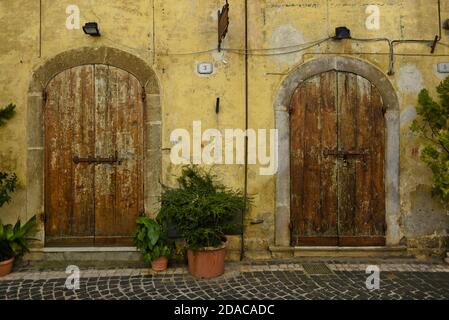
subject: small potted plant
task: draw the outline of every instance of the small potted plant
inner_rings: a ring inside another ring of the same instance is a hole
[[[137,222],[137,230],[135,234],[134,241],[137,248],[143,255],[144,261],[151,264],[153,270],[159,272],[167,269],[168,259],[172,252],[172,248],[167,239],[167,233],[164,227],[155,220],[147,217],[138,217]]]
[[[189,272],[195,277],[204,278],[213,278],[224,274],[224,267],[226,240],[225,234],[236,227],[236,218],[248,208],[248,202],[242,192],[230,189],[219,183],[216,177],[210,173],[193,166],[185,166],[182,171],[182,175],[178,178],[179,188],[165,188],[161,198],[161,208],[157,219],[167,225],[174,225],[179,235],[183,238],[186,246]]]
[[[20,218],[14,226],[10,224],[4,225],[0,222],[0,277],[5,276],[11,272],[15,259],[22,256],[24,253],[29,252],[28,238],[36,234],[36,216],[34,216],[26,224],[22,225],[21,224]]]

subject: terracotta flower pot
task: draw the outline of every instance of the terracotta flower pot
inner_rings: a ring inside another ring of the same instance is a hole
[[[165,256],[163,256],[151,262],[152,269],[157,272],[164,271],[167,269],[168,263],[168,258]]]
[[[204,278],[208,279],[218,277],[224,273],[225,251],[225,243],[222,247],[216,248],[206,248],[199,250],[192,250],[190,248],[187,252],[188,260],[188,268],[191,275],[198,278]]]
[[[0,262],[0,277],[6,276],[7,275],[11,272],[13,265],[15,259],[13,258],[10,259],[5,261]]]

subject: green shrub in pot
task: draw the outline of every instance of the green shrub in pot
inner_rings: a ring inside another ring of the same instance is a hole
[[[191,253],[189,257],[189,268],[191,268],[191,261],[190,256],[210,248],[222,248],[226,240],[225,234],[236,227],[236,218],[248,209],[249,202],[241,191],[229,188],[218,182],[218,178],[210,172],[195,166],[186,166],[182,168],[182,173],[178,180],[178,188],[165,188],[161,198],[161,208],[157,218],[163,225],[174,225],[178,233],[183,239],[187,248]],[[197,265],[207,266],[207,262],[202,262]]]

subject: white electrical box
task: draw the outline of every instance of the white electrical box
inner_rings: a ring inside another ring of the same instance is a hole
[[[438,63],[438,65],[437,69],[439,73],[449,73],[449,62],[440,62],[442,63]]]
[[[213,73],[214,69],[213,63],[207,62],[201,62],[203,63],[198,63],[197,68],[197,72],[202,75],[209,75]]]

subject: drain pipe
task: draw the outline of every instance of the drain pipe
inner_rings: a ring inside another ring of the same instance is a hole
[[[245,86],[245,133],[248,129],[249,97],[249,76],[248,72],[249,68],[248,44],[248,0],[245,0],[244,8],[245,30]],[[244,191],[245,207],[248,199],[248,138],[246,134],[245,139],[245,153],[244,176]],[[240,262],[244,257],[244,234],[245,228],[244,223],[246,208],[242,213],[241,222],[241,239],[240,258]]]

